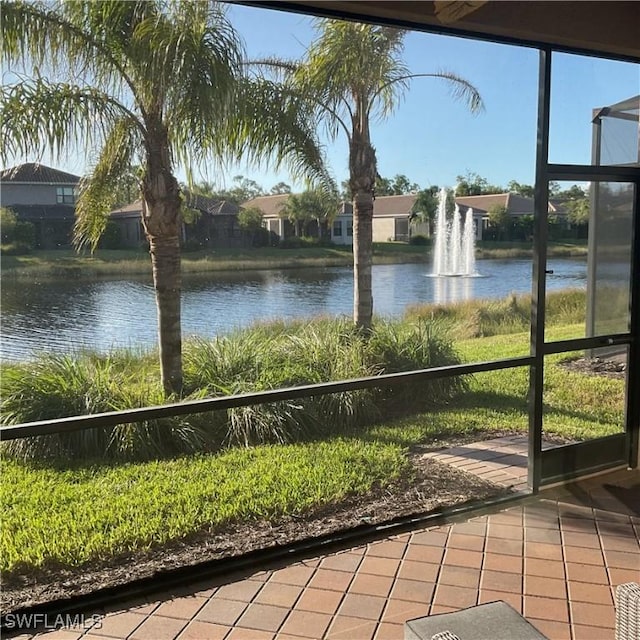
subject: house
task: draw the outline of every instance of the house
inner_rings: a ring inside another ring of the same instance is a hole
[[[411,220],[417,195],[405,195],[383,196],[375,198],[373,216],[373,240],[377,242],[398,241],[408,241],[411,235],[418,233],[428,234],[428,224]],[[265,227],[283,240],[295,235],[295,228],[293,223],[283,216],[282,209],[290,194],[279,194],[257,197],[244,203],[242,207],[256,207],[262,211]],[[353,245],[353,209],[352,202],[341,202],[340,208],[329,225],[320,224],[320,231],[335,244],[346,245]],[[311,221],[305,227],[305,235],[318,236],[318,221]]]
[[[251,234],[241,229],[238,224],[237,216],[240,208],[235,204],[184,191],[186,212],[183,218],[182,241],[187,246],[198,248],[240,247],[251,245]],[[138,247],[145,244],[146,240],[141,220],[142,212],[142,200],[137,201],[110,212],[110,219],[120,228],[120,244],[125,247]]]
[[[287,218],[283,209],[290,195],[289,193],[259,196],[243,203],[242,208],[257,208],[263,213],[263,226],[271,233],[278,237],[281,241],[299,235],[329,239],[336,244],[351,244],[351,240],[347,241],[347,224],[342,229],[342,221],[350,218],[350,214],[345,214],[341,209],[333,219],[332,228],[326,221],[310,220],[303,223],[301,229],[296,229],[296,224]]]
[[[374,242],[389,242],[393,241],[408,242],[411,236],[418,234],[429,235],[428,224],[414,219],[415,213],[414,209],[417,199],[417,194],[407,194],[403,195],[379,196],[375,197],[373,205],[372,232]],[[353,208],[351,203],[345,203],[345,210],[352,216]]]
[[[0,206],[10,209],[15,212],[19,220],[33,223],[35,230],[35,247],[43,249],[70,247],[75,217],[75,205],[80,177],[37,163],[25,163],[3,170],[0,174]]]
[[[474,225],[476,230],[476,240],[487,239],[487,231],[490,225],[490,212],[497,207],[504,207],[509,217],[513,220],[523,221],[528,218],[533,225],[534,207],[534,199],[513,193],[500,193],[483,195],[455,197],[455,202],[464,213],[470,207],[473,212]],[[548,212],[566,221],[565,211],[550,202]]]

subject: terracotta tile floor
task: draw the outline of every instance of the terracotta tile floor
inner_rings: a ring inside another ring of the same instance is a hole
[[[287,565],[256,567],[252,573],[196,584],[137,603],[126,603],[105,614],[101,628],[79,631],[71,628],[38,635],[48,640],[169,639],[189,640],[314,639],[382,640],[403,638],[403,623],[410,618],[449,611],[495,600],[506,600],[551,640],[613,639],[614,619],[614,589],[620,583],[640,580],[640,471],[629,472],[621,471],[527,498],[516,506],[448,522],[438,527],[415,530],[326,555],[300,560]]]

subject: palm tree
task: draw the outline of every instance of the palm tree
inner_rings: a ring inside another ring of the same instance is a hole
[[[329,136],[334,139],[341,132],[347,137],[349,148],[349,191],[353,201],[354,285],[354,322],[367,332],[371,327],[373,308],[371,281],[373,200],[377,169],[376,153],[372,143],[370,125],[373,118],[384,119],[392,114],[413,78],[428,77],[443,79],[449,84],[454,98],[465,100],[473,112],[482,109],[482,100],[477,90],[466,80],[450,72],[423,73],[411,74],[401,59],[405,31],[389,27],[332,20],[319,20],[319,37],[311,45],[302,64],[269,59],[262,64],[277,69],[303,94],[311,98],[316,105],[317,117],[325,123]]]
[[[149,243],[156,296],[162,385],[167,395],[182,392],[182,365],[180,306],[181,279],[180,266],[181,192],[173,170],[177,163],[184,167],[190,177],[193,167],[212,157],[220,160],[227,154],[259,162],[265,153],[278,164],[287,161],[294,175],[319,179],[325,177],[321,156],[311,129],[305,126],[304,114],[294,96],[274,82],[249,77],[244,72],[243,46],[221,8],[215,3],[186,0],[147,0],[96,2],[89,0],[72,0],[58,4],[3,0],[0,6],[4,59],[29,66],[31,79],[4,87],[0,112],[3,158],[28,156],[48,150],[59,157],[63,149],[85,150],[95,155],[94,167],[82,184],[76,210],[75,243],[95,247],[112,210],[114,186],[132,165],[140,164],[139,185],[143,203],[142,222]],[[50,77],[39,75],[44,67]]]

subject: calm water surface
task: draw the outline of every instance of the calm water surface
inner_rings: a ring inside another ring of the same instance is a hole
[[[71,352],[86,348],[104,352],[116,347],[148,347],[156,344],[156,314],[154,294],[150,277],[85,281],[3,282],[1,294],[1,332],[0,357],[4,360],[25,360],[42,351]],[[183,280],[182,319],[183,334],[209,337],[262,320],[305,317],[317,315],[351,315],[353,280],[351,267],[304,269],[186,275]],[[429,276],[430,266],[422,264],[377,265],[373,267],[373,289],[375,314],[387,316],[400,316],[408,305],[479,298],[498,298],[513,292],[530,293],[532,260],[479,260],[476,265],[481,278],[434,278]],[[584,287],[586,280],[585,261],[566,259],[549,260],[548,267],[555,272],[547,278],[548,289]]]

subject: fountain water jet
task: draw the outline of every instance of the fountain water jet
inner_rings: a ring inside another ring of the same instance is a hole
[[[447,191],[441,188],[439,195],[439,202],[436,220],[433,271],[432,276],[476,276],[475,263],[475,237],[472,208],[467,210],[463,227],[461,212],[457,204],[451,221],[447,221],[446,210]]]

